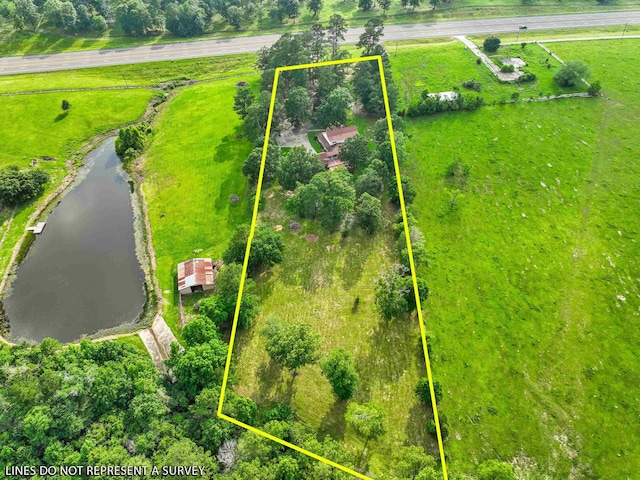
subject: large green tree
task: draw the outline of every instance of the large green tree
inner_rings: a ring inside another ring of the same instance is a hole
[[[279,181],[283,188],[290,190],[294,190],[298,183],[305,184],[309,182],[316,174],[326,169],[320,160],[317,154],[309,151],[303,146],[296,146],[291,149],[287,155],[282,158],[278,176]]]
[[[336,125],[344,125],[347,120],[347,111],[349,108],[352,101],[352,97],[348,90],[344,87],[337,87],[323,100],[317,110],[317,121],[320,126],[325,127]]]
[[[337,58],[339,49],[340,42],[345,40],[345,34],[347,30],[347,22],[340,14],[335,14],[330,17],[327,29],[327,36],[332,52],[332,58]]]
[[[270,142],[268,146],[263,176],[263,184],[269,184],[275,180],[280,167],[281,157],[281,151],[279,146],[274,142]],[[256,147],[249,154],[242,167],[242,173],[246,176],[253,185],[257,184],[262,160],[263,151],[263,147]]]
[[[365,22],[364,31],[360,36],[359,40],[356,46],[363,51],[363,56],[379,54],[380,41],[384,33],[384,20],[380,17],[374,17]]]
[[[254,102],[255,98],[250,86],[246,85],[242,85],[237,88],[236,93],[234,97],[234,110],[243,120],[247,115],[249,106]]]
[[[398,478],[403,480],[408,479],[425,480],[429,480],[443,477],[441,473],[436,477],[437,464],[433,457],[425,454],[423,447],[415,446],[400,447],[396,452],[393,458],[392,469],[394,475]]]
[[[348,405],[345,417],[346,423],[353,428],[357,435],[366,440],[363,451],[365,451],[368,443],[372,440],[376,440],[386,433],[386,412],[382,409],[371,402],[360,404],[353,402]]]
[[[355,367],[354,359],[352,354],[341,348],[332,351],[320,364],[321,369],[331,385],[334,395],[343,400],[351,398],[357,389],[360,379]]]
[[[261,331],[266,340],[265,346],[266,350],[273,360],[289,370],[295,378],[299,369],[303,366],[317,362],[319,355],[319,350],[321,342],[319,334],[313,331],[310,325],[301,323],[290,324],[285,324],[276,315],[271,315],[266,320],[266,327]]]
[[[294,127],[298,127],[309,121],[311,117],[312,102],[307,88],[303,87],[293,87],[288,93],[284,106],[287,117]]]
[[[359,226],[364,229],[367,233],[371,234],[378,230],[382,223],[381,203],[379,199],[365,192],[358,199],[355,209],[355,219]]]
[[[350,169],[354,170],[367,164],[370,158],[370,153],[367,140],[363,136],[358,134],[345,140],[340,146],[340,159],[349,165]]]
[[[166,25],[168,30],[175,35],[182,37],[190,37],[200,35],[204,32],[206,26],[205,13],[198,0],[187,0],[182,4],[174,3],[169,3],[166,8]]]
[[[332,232],[339,228],[347,214],[353,211],[355,199],[355,191],[352,176],[344,168],[322,172],[314,176],[309,184],[299,186],[296,190],[296,195],[292,200],[293,209],[301,216],[311,218],[318,218],[324,228]]]
[[[375,169],[369,166],[364,171],[356,180],[355,185],[356,196],[360,197],[363,193],[367,193],[377,198],[380,198],[384,187],[384,183],[383,179]]]
[[[284,245],[281,234],[277,232],[272,228],[265,225],[257,225],[254,232],[248,266],[249,273],[253,273],[257,269],[261,267],[266,267],[282,262],[283,256]],[[243,264],[246,251],[246,247],[250,232],[250,227],[246,223],[238,226],[227,248],[223,254],[223,261],[226,263],[232,263]]]
[[[589,78],[590,72],[587,66],[581,61],[570,61],[560,68],[554,76],[554,81],[561,86],[566,87],[576,86],[582,79]]]

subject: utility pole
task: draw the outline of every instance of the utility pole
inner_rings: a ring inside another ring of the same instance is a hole
[[[125,75],[123,70],[121,70],[121,74],[125,84],[125,87],[128,88],[128,85],[126,80]]]
[[[625,35],[628,24],[628,21],[627,24],[626,22],[623,30],[622,37],[624,37],[624,35]]]

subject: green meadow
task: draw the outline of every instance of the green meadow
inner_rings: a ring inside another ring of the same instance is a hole
[[[553,44],[551,49],[566,61],[580,59],[590,64],[593,78],[601,79],[605,98],[569,99],[542,103],[489,106],[473,111],[408,120],[409,158],[403,169],[419,189],[413,209],[427,237],[431,259],[423,272],[430,286],[430,297],[424,305],[426,326],[434,341],[431,356],[435,379],[443,384],[445,395],[439,410],[448,417],[450,432],[445,448],[451,469],[469,473],[483,459],[496,458],[513,462],[541,478],[632,478],[640,468],[640,437],[637,427],[640,362],[636,352],[640,336],[634,320],[640,313],[638,276],[640,271],[637,242],[640,225],[640,190],[638,186],[640,135],[636,120],[640,113],[640,96],[637,91],[639,40]],[[461,190],[446,179],[446,167],[457,158],[471,167],[468,185]]]
[[[144,178],[143,189],[147,203],[157,266],[157,277],[166,302],[163,312],[165,320],[179,337],[178,297],[176,279],[176,269],[179,262],[198,256],[219,258],[237,225],[249,221],[247,182],[240,169],[252,147],[242,136],[241,122],[232,109],[236,79],[197,85],[180,91],[158,118],[154,128],[154,138],[144,160]],[[233,194],[238,195],[240,202],[233,206],[228,199]],[[255,77],[245,77],[250,81]]]
[[[599,42],[549,44],[564,61],[580,59],[590,64],[593,79],[601,80],[606,98],[578,98],[539,103],[496,104],[518,90],[522,96],[565,92],[551,82],[558,63],[546,68],[546,54],[537,45],[502,47],[505,54],[524,57],[539,81],[525,87],[499,84],[461,44],[402,46],[391,52],[392,71],[404,101],[414,100],[425,87],[430,91],[450,90],[471,77],[480,81],[489,104],[475,112],[461,112],[407,120],[409,158],[402,168],[419,190],[413,209],[429,242],[430,260],[423,272],[432,292],[424,304],[426,324],[431,337],[434,377],[443,384],[445,395],[440,407],[450,426],[445,448],[451,471],[471,472],[485,459],[498,458],[516,464],[520,470],[561,478],[628,478],[639,466],[638,435],[629,427],[637,414],[638,362],[632,346],[638,343],[638,331],[628,328],[628,320],[638,315],[638,261],[636,251],[639,167],[631,155],[639,148],[637,127],[640,99],[633,85],[639,69],[634,63],[640,42],[628,40],[623,44],[605,43],[618,53],[599,53]],[[235,389],[265,405],[289,400],[302,419],[324,433],[344,440],[346,447],[358,451],[363,445],[342,421],[345,406],[333,399],[329,386],[317,367],[305,367],[292,383],[266,356],[258,331],[264,315],[277,311],[285,321],[308,321],[324,335],[323,351],[346,345],[358,345],[355,355],[364,386],[355,401],[379,399],[389,414],[390,433],[371,446],[364,461],[371,474],[382,474],[394,447],[407,443],[420,445],[437,457],[436,440],[414,424],[424,425],[429,414],[417,405],[410,386],[425,372],[417,325],[379,323],[370,302],[363,301],[357,312],[352,312],[355,296],[371,299],[371,286],[381,264],[391,260],[384,240],[355,235],[343,239],[337,236],[304,237],[321,233],[313,223],[304,223],[301,234],[288,231],[288,220],[267,208],[264,221],[282,225],[287,249],[286,261],[258,280],[265,305],[254,329],[239,332],[234,353]],[[175,264],[197,253],[218,258],[236,225],[249,220],[245,184],[239,168],[251,147],[235,136],[241,132],[238,118],[230,113],[234,81],[227,80],[185,89],[179,93],[158,120],[154,142],[147,154],[145,187],[158,262],[158,276],[168,304],[165,314],[176,331]],[[445,178],[446,167],[457,158],[472,167],[468,185],[460,191]],[[242,206],[230,207],[228,195],[239,194]],[[212,121],[204,122],[205,105],[214,105]],[[266,204],[282,202],[281,192],[273,191]],[[226,138],[225,160],[215,161]],[[624,66],[623,74],[607,66]],[[189,194],[178,193],[188,182]],[[365,129],[367,120],[354,118]]]
[[[0,93],[61,89],[66,88],[89,88],[147,86],[155,86],[164,82],[187,79],[192,80],[204,80],[253,73],[255,58],[249,54],[233,55],[195,59],[179,60],[167,62],[155,62],[107,67],[89,68],[56,72],[0,76]]]
[[[528,64],[525,69],[535,74],[537,78],[535,82],[518,85],[498,82],[496,78],[485,65],[476,63],[477,57],[461,42],[454,40],[439,44],[434,43],[414,45],[405,45],[395,48],[393,42],[386,45],[389,50],[393,76],[400,90],[400,108],[405,108],[410,104],[420,99],[421,93],[426,89],[431,93],[453,90],[457,88],[462,92],[481,95],[487,104],[499,103],[510,100],[513,93],[518,93],[521,98],[527,98],[585,91],[586,86],[572,88],[560,87],[554,84],[553,77],[561,65],[536,44],[527,44],[523,49],[520,45],[514,46],[502,46],[491,58],[496,62],[502,58],[519,57]],[[471,78],[481,83],[480,92],[465,89],[462,84]],[[481,46],[482,41],[475,40]]]
[[[637,429],[640,368],[638,318],[640,311],[638,236],[640,229],[640,126],[640,95],[638,91],[640,39],[546,44],[565,61],[583,60],[602,84],[603,97],[500,105],[518,91],[520,98],[585,90],[559,88],[551,80],[560,65],[535,44],[502,46],[495,57],[520,56],[538,77],[536,83],[518,86],[499,83],[460,42],[387,44],[402,107],[419,98],[422,91],[450,91],[472,77],[483,84],[480,93],[488,104],[476,111],[406,119],[408,159],[401,168],[419,191],[412,209],[427,240],[430,261],[420,274],[429,281],[430,295],[423,304],[425,324],[431,338],[433,377],[443,385],[444,396],[438,411],[447,417],[449,435],[444,444],[450,470],[471,474],[482,461],[493,458],[513,463],[527,479],[632,479],[640,469],[640,434]],[[353,350],[362,383],[354,401],[376,400],[387,411],[389,432],[370,444],[362,463],[372,475],[382,477],[397,446],[413,443],[437,458],[437,444],[424,428],[431,412],[420,406],[412,390],[425,369],[416,318],[384,323],[373,307],[373,285],[382,267],[394,260],[389,233],[370,237],[354,231],[349,237],[323,234],[314,222],[304,222],[301,233],[289,231],[289,218],[278,208],[284,200],[281,190],[269,190],[262,221],[281,226],[287,248],[284,262],[257,279],[264,306],[251,331],[239,331],[233,356],[235,389],[263,406],[289,400],[300,417],[322,433],[343,440],[346,448],[361,452],[363,444],[343,421],[346,404],[334,400],[329,385],[317,366],[303,367],[295,381],[270,362],[258,331],[266,314],[277,312],[286,322],[309,322],[323,337],[323,353],[341,346]],[[236,81],[257,82],[250,55],[208,59],[0,78],[0,92],[63,88],[151,85],[180,78],[205,79],[235,76],[179,89],[157,116],[141,168],[166,322],[180,339],[176,263],[198,255],[219,259],[237,225],[250,221],[248,184],[240,169],[252,146],[242,135],[241,121],[232,109]],[[47,193],[60,183],[67,172],[64,162],[92,137],[140,118],[153,94],[150,88],[0,96],[0,166],[16,164],[25,168],[34,157],[52,156],[58,161],[39,163],[53,175]],[[10,211],[0,212],[4,240],[0,247],[0,266],[3,270],[36,205],[32,202],[18,209],[9,228]],[[462,187],[447,180],[446,169],[456,158],[470,166],[469,182]],[[372,121],[362,117],[351,118],[363,131]],[[63,98],[73,105],[65,116],[59,107]],[[139,337],[118,340],[141,348]],[[194,297],[185,302],[185,313],[191,314]],[[228,200],[233,193],[241,199],[235,206]],[[56,48],[45,42],[32,48]]]
[[[268,314],[275,314],[288,323],[307,323],[322,336],[321,357],[339,347],[353,353],[360,378],[359,389],[351,400],[360,403],[373,401],[387,412],[387,433],[378,440],[370,443],[359,465],[359,470],[379,478],[389,472],[389,460],[402,445],[419,445],[436,458],[439,454],[436,441],[423,429],[432,414],[419,401],[413,392],[420,376],[427,376],[417,317],[385,322],[374,305],[375,282],[385,267],[397,261],[391,224],[394,214],[387,208],[384,230],[372,237],[355,228],[345,239],[339,233],[329,234],[316,222],[300,219],[287,213],[283,208],[285,196],[280,187],[267,190],[265,209],[260,214],[260,222],[271,226],[282,225],[285,244],[284,261],[258,278],[258,290],[262,300],[261,311],[250,330],[238,330],[233,353],[234,390],[253,399],[263,408],[269,408],[278,403],[290,404],[298,419],[309,424],[323,436],[327,435],[344,443],[345,447],[359,456],[363,453],[364,442],[345,424],[344,415],[349,401],[338,400],[332,393],[330,385],[317,364],[303,367],[295,378],[272,361],[265,350],[265,340],[260,334]],[[299,232],[289,231],[288,224],[294,219],[303,225]]]

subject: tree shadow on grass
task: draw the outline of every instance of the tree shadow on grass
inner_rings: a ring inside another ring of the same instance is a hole
[[[69,111],[67,110],[57,115],[54,121],[57,122],[58,122],[68,117]]]
[[[407,316],[406,318],[394,319],[387,321],[381,319],[368,340],[371,344],[368,355],[358,357],[356,361],[360,379],[359,395],[369,394],[378,385],[383,385],[397,382],[404,374],[406,369],[416,361],[414,345],[415,345],[415,335],[410,323],[412,319]]]
[[[349,251],[345,256],[345,261],[340,273],[340,277],[342,281],[344,289],[348,291],[357,284],[361,278],[368,258],[373,253],[373,249],[375,244],[372,237],[364,237],[354,241],[343,241],[343,247]]]
[[[240,161],[244,162],[244,158],[238,155],[239,151],[246,149],[247,141],[241,137],[242,133],[240,127],[235,129],[234,133],[226,135],[217,147],[214,153],[213,158],[214,162],[218,163],[222,163],[230,161]]]
[[[322,420],[318,430],[319,439],[323,440],[328,435],[335,440],[340,440],[344,439],[346,428],[345,415],[348,402],[340,399],[337,399]]]
[[[416,401],[408,411],[408,420],[405,431],[407,437],[405,445],[410,446],[420,446],[424,448],[426,452],[438,452],[437,439],[427,432],[426,426],[428,421],[433,418],[432,409]]]
[[[295,380],[293,377],[283,378],[283,370],[281,366],[271,358],[267,363],[263,363],[257,370],[256,375],[259,380],[259,387],[254,399],[258,405],[263,406],[278,403],[290,404],[295,392]]]

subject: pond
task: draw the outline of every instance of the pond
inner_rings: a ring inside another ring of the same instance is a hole
[[[136,254],[134,231],[134,217],[128,175],[122,169],[114,147],[115,137],[106,140],[84,159],[86,176],[64,196],[48,217],[44,231],[36,237],[27,257],[18,268],[10,292],[4,297],[4,308],[9,319],[12,341],[27,339],[39,341],[48,336],[66,343],[111,327],[135,321],[141,312],[145,302],[144,275]]]

